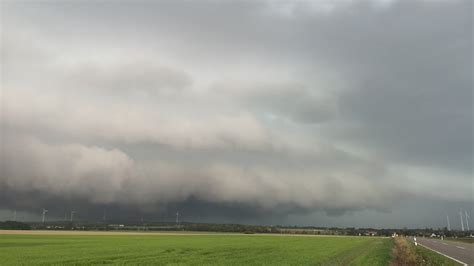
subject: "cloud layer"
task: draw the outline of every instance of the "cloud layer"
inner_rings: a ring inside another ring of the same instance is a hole
[[[241,2],[148,2],[139,4],[102,2],[98,5],[73,1],[65,3],[4,2],[3,6],[1,116],[2,133],[0,191],[4,193],[2,207],[33,209],[59,198],[98,208],[109,205],[137,208],[147,212],[160,212],[165,204],[181,204],[209,209],[216,217],[229,215],[220,206],[247,210],[250,217],[259,212],[283,214],[297,213],[310,214],[321,209],[330,214],[367,210],[388,211],[399,208],[407,198],[420,202],[436,200],[463,205],[473,202],[472,171],[472,3],[468,1],[297,1],[284,4],[271,1]],[[36,203],[17,197],[29,194]]]

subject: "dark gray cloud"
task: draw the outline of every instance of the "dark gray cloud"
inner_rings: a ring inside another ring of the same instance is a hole
[[[52,203],[59,201],[68,202],[69,208],[90,209],[93,216],[106,206],[114,213],[164,215],[162,210],[181,209],[195,219],[229,221],[242,217],[244,222],[293,222],[304,224],[321,222],[350,225],[352,215],[371,214],[360,222],[380,221],[380,227],[392,216],[401,224],[423,224],[414,220],[402,206],[406,200],[412,200],[414,209],[430,201],[446,202],[430,212],[433,218],[453,203],[465,207],[473,201],[472,176],[472,2],[466,1],[374,1],[298,1],[283,3],[268,1],[230,1],[113,3],[109,2],[4,2],[2,27],[2,132],[0,193],[4,196],[2,208],[20,208],[31,210],[48,205],[59,213],[64,207]],[[342,217],[337,223],[332,216]]]

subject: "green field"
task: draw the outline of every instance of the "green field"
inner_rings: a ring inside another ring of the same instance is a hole
[[[150,235],[137,236],[115,235],[111,236],[87,235],[0,235],[0,265],[31,264],[73,264],[77,265],[96,264],[138,264],[171,265],[201,265],[205,264],[224,265],[387,265],[390,259],[391,239],[385,238],[353,237],[314,237],[292,236],[236,235]]]

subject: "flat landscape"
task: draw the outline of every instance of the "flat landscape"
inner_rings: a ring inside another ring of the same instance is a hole
[[[53,234],[40,233],[30,234],[0,234],[0,253],[2,257],[0,265],[25,264],[73,264],[77,265],[100,264],[142,264],[175,265],[223,265],[316,265],[387,265],[391,258],[390,253],[393,242],[388,238],[366,237],[319,237],[256,235],[227,234],[163,234],[159,233],[149,234],[145,233],[131,234],[122,233],[108,234],[95,234],[90,232],[84,235],[52,232]]]

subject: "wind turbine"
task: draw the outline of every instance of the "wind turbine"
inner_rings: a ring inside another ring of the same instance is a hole
[[[465,217],[466,223],[467,231],[470,231],[468,220],[469,217],[470,219],[470,217],[467,212],[466,210],[465,213]]]
[[[73,219],[73,218],[75,211],[71,211],[70,220],[72,223]]]
[[[13,221],[16,221],[17,217],[17,213],[15,208],[14,213]]]
[[[176,224],[178,227],[179,223],[179,211],[177,211],[176,216]]]
[[[105,223],[106,219],[106,211],[104,207],[103,214],[103,220]]]
[[[460,214],[461,228],[462,231],[464,231],[464,227],[463,220],[462,210],[460,210],[459,214]]]
[[[48,211],[49,210],[47,210],[43,208],[42,211],[42,223],[46,222],[45,221],[45,216]]]
[[[447,216],[447,230],[450,231],[450,224],[449,217],[447,214],[446,218]]]

